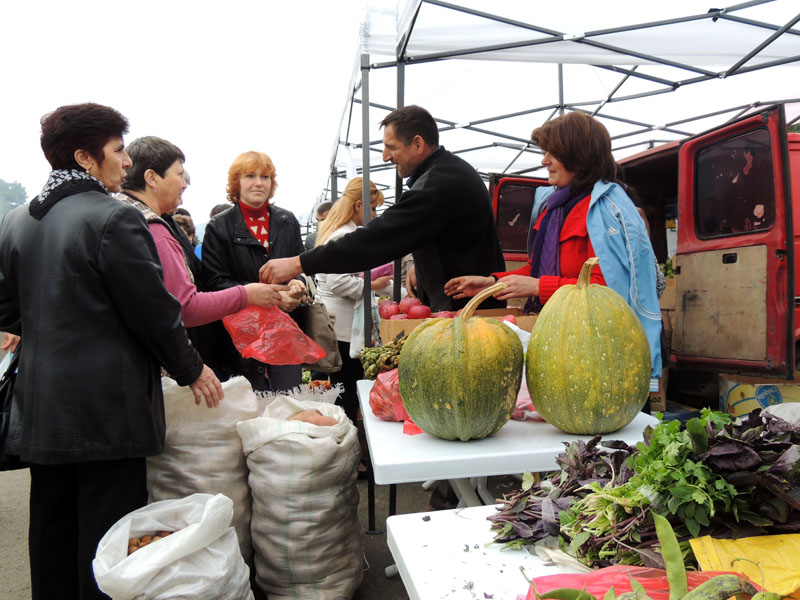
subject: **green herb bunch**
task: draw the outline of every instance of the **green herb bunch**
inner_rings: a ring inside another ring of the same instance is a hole
[[[688,539],[702,535],[740,536],[800,531],[800,427],[758,410],[734,424],[727,414],[704,410],[700,417],[688,421],[684,428],[679,421],[662,422],[645,432],[644,440],[615,468],[601,454],[596,441],[593,460],[584,461],[584,465],[601,471],[584,472],[582,477],[572,478],[569,456],[587,455],[572,445],[560,461],[563,469],[526,496],[517,495],[494,522],[504,523],[497,540],[509,544],[525,537],[520,532],[540,532],[538,539],[558,525],[562,546],[571,554],[590,566],[599,567],[615,564],[641,564],[664,567],[651,512],[667,518],[678,536],[682,556],[687,564],[694,563]],[[544,510],[531,511],[527,505],[536,502],[545,507],[543,497],[559,501],[555,515],[543,526],[529,520],[517,527],[514,515],[537,515],[544,520]],[[553,497],[555,489],[570,492]],[[520,509],[520,500],[525,497],[527,506]]]

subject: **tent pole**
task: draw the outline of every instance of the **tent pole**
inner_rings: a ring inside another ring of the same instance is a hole
[[[398,108],[404,105],[405,71],[405,63],[398,58],[396,73],[396,78],[397,100],[396,105]],[[394,262],[393,300],[399,302],[401,298],[401,286],[403,285],[402,276],[402,257],[397,257]],[[402,180],[396,172],[395,185],[395,204],[398,201],[402,193]]]
[[[338,173],[335,167],[331,170],[330,179],[330,183],[331,203],[335,203],[338,198]]]
[[[361,54],[361,84],[362,101],[361,105],[362,121],[362,212],[365,226],[367,224],[371,215],[370,206],[370,170],[369,113],[369,54]],[[369,270],[365,270],[364,275],[363,297],[364,315],[364,347],[372,347],[372,325],[371,274]],[[368,523],[367,534],[379,534],[383,531],[376,529],[375,516],[375,489],[374,476],[370,469],[368,476]]]
[[[370,194],[370,166],[369,117],[369,54],[361,54],[362,100],[362,207],[363,223],[366,227],[371,215]],[[371,299],[372,295],[370,270],[365,270],[364,275],[363,298],[364,306],[364,347],[373,346],[371,333],[372,329]]]
[[[563,70],[563,66],[560,62],[557,66],[558,66],[558,82],[559,104],[559,114],[562,115],[564,114],[564,91]]]

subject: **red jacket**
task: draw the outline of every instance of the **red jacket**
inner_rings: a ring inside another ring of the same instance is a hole
[[[564,222],[559,239],[561,276],[544,275],[540,279],[540,292],[539,297],[542,304],[546,303],[556,290],[566,284],[576,284],[579,273],[585,261],[595,255],[587,230],[586,219],[591,197],[587,195],[584,199],[579,202],[567,216]],[[492,273],[499,279],[508,275],[519,275],[530,276],[530,261],[528,264],[513,271]],[[593,270],[590,283],[607,284],[598,265]],[[534,227],[537,233],[542,219],[546,211],[543,211]]]

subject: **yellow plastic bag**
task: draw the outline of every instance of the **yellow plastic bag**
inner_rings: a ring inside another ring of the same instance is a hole
[[[763,572],[764,590],[800,600],[800,563],[797,558],[800,554],[800,534],[789,534],[748,537],[737,539],[716,539],[708,536],[692,539],[690,543],[701,570],[711,570],[734,571],[746,574],[752,581],[761,585]],[[753,562],[744,560],[734,561],[743,558]]]

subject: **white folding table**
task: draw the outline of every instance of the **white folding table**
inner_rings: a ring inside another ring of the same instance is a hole
[[[497,511],[494,505],[469,508],[392,516],[387,521],[387,541],[408,594],[411,600],[469,600],[491,598],[498,600],[515,600],[519,594],[524,598],[528,588],[525,577],[531,578],[560,572],[558,567],[546,564],[537,556],[525,550],[503,550],[501,545],[492,544],[493,534],[487,516]]]
[[[369,393],[374,381],[361,379],[358,383],[358,393],[372,464],[375,484],[390,484],[432,480],[449,480],[460,495],[463,505],[478,506],[482,504],[469,478],[520,473],[524,471],[537,472],[551,471],[557,468],[556,457],[565,451],[565,444],[580,439],[587,441],[594,437],[569,435],[546,422],[510,420],[496,433],[486,438],[467,442],[443,440],[424,433],[416,435],[404,435],[402,423],[383,421],[374,415],[369,405]],[[641,413],[628,425],[619,431],[604,436],[610,440],[620,440],[632,444],[641,441],[645,428],[658,422],[655,417]]]

